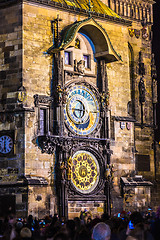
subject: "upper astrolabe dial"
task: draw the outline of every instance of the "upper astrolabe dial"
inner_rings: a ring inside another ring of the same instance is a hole
[[[68,98],[67,103],[64,110],[64,115],[65,121],[70,130],[74,133],[80,135],[87,135],[93,132],[97,126],[97,125],[99,121],[99,106],[98,101],[94,93],[88,87],[80,85],[76,85],[76,86],[71,87],[68,92]]]

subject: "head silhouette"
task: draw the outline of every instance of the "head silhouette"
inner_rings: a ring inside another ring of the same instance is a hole
[[[95,240],[109,240],[111,235],[111,231],[110,227],[106,224],[102,222],[99,222],[101,223],[96,224],[93,229],[92,235],[92,239]]]

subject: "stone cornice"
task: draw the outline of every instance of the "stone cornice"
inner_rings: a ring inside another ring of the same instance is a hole
[[[25,2],[32,3],[39,5],[39,4],[42,5],[47,6],[53,8],[59,9],[70,12],[77,14],[82,14],[80,15],[88,16],[88,11],[83,9],[73,7],[73,6],[64,5],[60,3],[54,2],[50,0],[49,1],[47,0],[0,0],[0,8],[4,8],[17,3],[21,3]],[[104,14],[93,12],[92,13],[92,17],[96,18],[97,19],[101,19],[125,25],[130,26],[132,25],[132,21],[124,19],[125,18],[118,18]]]
[[[136,4],[139,3],[145,3],[153,4],[157,3],[153,0],[136,0]],[[119,0],[119,2],[133,3],[135,3],[135,0]]]
[[[74,6],[67,6],[69,5],[64,6],[63,4],[51,1],[45,0],[24,0],[24,2],[30,2],[38,4],[47,5],[47,6],[56,8],[71,12],[73,12],[77,14],[81,14],[85,16],[88,16],[88,11],[83,9],[72,7]],[[93,12],[92,13],[92,17],[99,19],[107,20],[110,21],[118,23],[125,25],[130,26],[132,25],[132,21],[126,20],[122,18],[118,18],[104,14]]]
[[[156,2],[152,0],[139,0],[139,2],[146,2],[150,4],[155,4]]]
[[[136,122],[136,120],[132,117],[116,116],[111,117],[117,121],[123,121],[132,122]]]

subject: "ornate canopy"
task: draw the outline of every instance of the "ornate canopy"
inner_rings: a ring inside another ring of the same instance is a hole
[[[55,53],[68,48],[71,47],[75,46],[75,44],[76,36],[78,32],[85,33],[92,41],[94,45],[95,49],[95,58],[104,58],[107,63],[121,60],[122,61],[121,57],[115,50],[108,35],[106,31],[96,20],[91,17],[84,20],[76,22],[71,25],[70,25],[64,29],[62,36],[62,40],[59,46],[55,47],[54,45],[49,48],[47,52],[50,53]]]

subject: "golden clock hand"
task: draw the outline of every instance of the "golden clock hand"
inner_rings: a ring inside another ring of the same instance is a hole
[[[98,113],[100,111],[88,111],[91,113]]]

